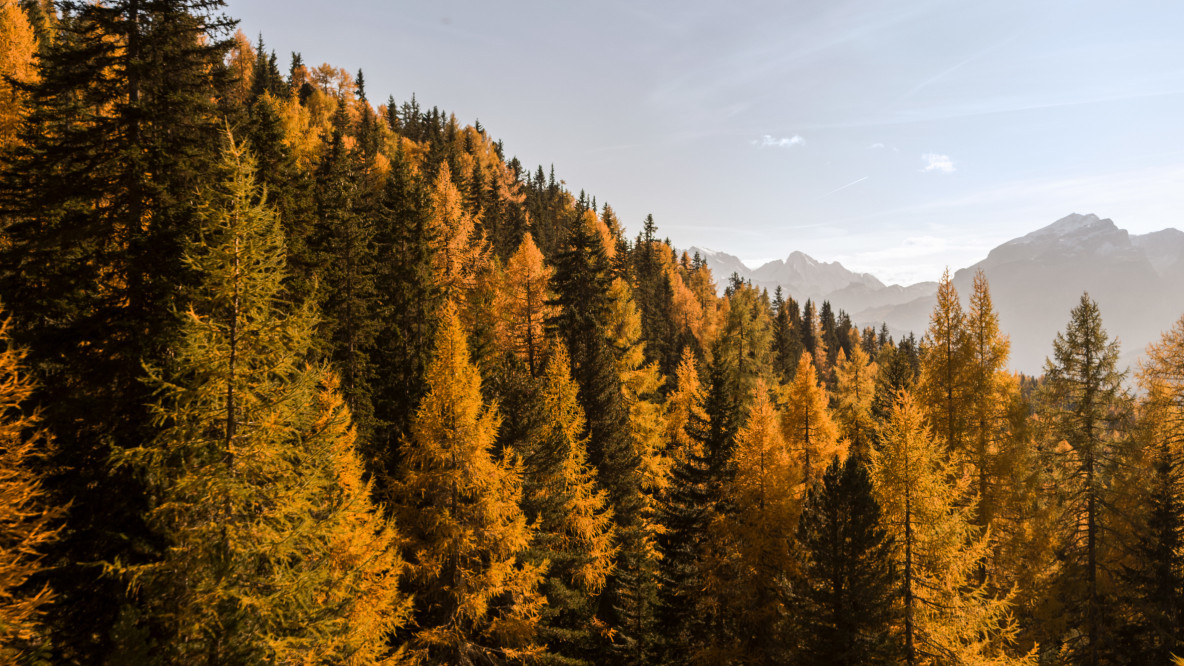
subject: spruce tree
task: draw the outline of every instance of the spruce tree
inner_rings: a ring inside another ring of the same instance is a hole
[[[794,663],[845,666],[868,664],[896,664],[901,656],[897,597],[901,582],[893,555],[893,541],[884,525],[865,464],[859,455],[850,455],[844,463],[834,457],[819,485],[810,489],[798,525],[799,567],[790,591],[791,634],[795,640]]]
[[[161,559],[146,564],[116,563],[114,569],[138,592],[142,605],[165,630],[153,651],[163,663],[323,662],[370,663],[394,657],[385,646],[386,636],[405,621],[408,603],[396,588],[402,566],[391,526],[373,505],[354,449],[355,435],[334,374],[325,367],[308,365],[317,312],[310,305],[290,310],[282,299],[286,252],[276,215],[259,197],[252,158],[229,139],[222,167],[225,179],[202,206],[201,231],[187,251],[186,262],[200,281],[191,307],[185,313],[175,356],[166,367],[150,368],[149,382],[158,397],[151,408],[158,435],[146,444],[122,451],[115,459],[146,480],[152,498],[146,520],[164,546]]]
[[[404,634],[414,655],[428,663],[473,664],[527,659],[541,651],[534,637],[544,600],[537,590],[545,569],[523,560],[534,534],[522,511],[521,463],[512,455],[497,461],[492,451],[500,419],[496,407],[482,402],[480,376],[469,355],[467,342],[454,306],[447,302],[442,310],[432,360],[425,373],[427,392],[420,402],[403,447],[395,493],[402,530],[406,530],[409,567],[406,589],[414,595],[414,627]]]
[[[50,574],[62,601],[51,613],[59,659],[102,659],[109,649],[125,590],[119,582],[103,575],[102,562],[146,559],[154,548],[143,525],[144,496],[137,481],[105,464],[113,451],[151,439],[148,387],[142,382],[142,363],[158,364],[165,358],[178,326],[173,311],[183,308],[193,276],[181,259],[183,242],[195,230],[194,192],[209,180],[217,153],[219,124],[215,107],[233,23],[220,13],[224,3],[216,0],[116,0],[100,3],[79,0],[59,3],[61,35],[40,52],[40,79],[28,89],[29,114],[22,128],[19,149],[7,160],[0,191],[7,243],[0,253],[0,294],[13,312],[13,339],[29,350],[28,363],[38,385],[33,400],[44,406],[43,421],[58,437],[45,487],[59,502],[74,501],[68,528],[53,551],[60,563]]]

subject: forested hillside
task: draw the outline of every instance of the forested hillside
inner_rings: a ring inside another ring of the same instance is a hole
[[[1166,664],[1184,648],[1184,317],[1153,346],[1136,378],[1117,372],[1118,346],[1086,293],[1049,346],[1043,377],[1023,377],[1008,370],[1009,343],[981,274],[965,310],[947,274],[927,330],[896,340],[884,328],[859,330],[829,305],[727,279],[661,238],[654,219],[623,221],[592,195],[572,192],[550,169],[525,167],[488,131],[414,99],[372,98],[361,73],[281,57],[240,34],[218,0],[5,0],[0,6],[0,150],[0,304],[0,662],[71,664],[437,663],[442,664]]]

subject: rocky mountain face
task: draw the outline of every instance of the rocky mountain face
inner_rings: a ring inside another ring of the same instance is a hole
[[[1040,229],[994,248],[983,261],[957,271],[952,280],[967,305],[974,274],[981,269],[988,279],[1002,329],[1012,337],[1011,368],[1030,374],[1039,374],[1057,332],[1063,329],[1083,290],[1099,303],[1108,334],[1119,337],[1125,363],[1131,365],[1147,346],[1184,314],[1184,232],[1173,228],[1137,236],[1096,215],[1072,214]],[[799,302],[829,300],[833,308],[846,310],[860,326],[887,323],[896,334],[912,331],[920,335],[927,329],[937,283],[928,282],[907,286],[885,285],[871,275],[851,272],[836,262],[822,263],[796,251],[785,261],[771,262],[752,271],[731,255],[701,252],[723,286],[733,271],[772,291],[778,284]]]

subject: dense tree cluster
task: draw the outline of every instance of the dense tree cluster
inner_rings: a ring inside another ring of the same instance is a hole
[[[6,663],[875,664],[1160,664],[1184,653],[1184,318],[1150,349],[1136,376],[1123,375],[1096,304],[1085,294],[1054,341],[1043,377],[1022,377],[1007,371],[1008,347],[982,274],[965,300],[944,276],[929,328],[920,338],[854,326],[844,311],[730,278],[721,290],[702,258],[677,251],[648,216],[632,238],[611,207],[512,157],[483,129],[411,99],[372,105],[362,74],[280,58],[235,30],[218,0],[7,1],[0,4],[0,303],[0,543],[0,659]]]

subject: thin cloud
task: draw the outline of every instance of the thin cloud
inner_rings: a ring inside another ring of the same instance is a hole
[[[881,142],[876,142],[867,147],[870,150],[883,149],[885,148],[885,144]]]
[[[765,134],[758,140],[752,142],[760,148],[788,148],[804,144],[805,140],[802,136],[795,134],[789,137],[775,137],[771,135]]]
[[[933,153],[926,153],[921,156],[926,163],[925,167],[920,171],[927,172],[953,173],[956,169],[953,162],[948,155]]]

